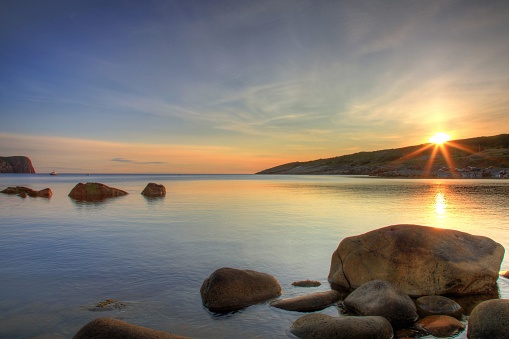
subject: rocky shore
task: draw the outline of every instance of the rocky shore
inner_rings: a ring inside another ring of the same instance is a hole
[[[509,321],[509,300],[498,298],[496,281],[504,253],[504,247],[488,238],[455,231],[416,225],[392,225],[360,235],[343,239],[332,256],[329,275],[330,290],[306,294],[286,299],[277,278],[267,273],[225,267],[217,270],[204,280],[200,290],[203,306],[214,314],[232,312],[260,303],[268,303],[267,312],[272,307],[292,312],[307,313],[293,322],[288,331],[300,338],[377,338],[381,339],[422,337],[431,335],[438,338],[455,336],[466,330],[468,339],[507,338],[506,325]],[[185,338],[172,334],[153,330],[108,318],[99,318],[84,326],[74,338],[96,338],[100,335],[110,338]],[[330,306],[337,307],[340,314],[336,317],[315,312]],[[293,283],[308,289],[319,284],[308,280]]]

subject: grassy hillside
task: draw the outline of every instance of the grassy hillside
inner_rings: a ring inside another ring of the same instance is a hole
[[[435,158],[431,162],[435,146],[431,144],[425,144],[400,148],[358,153],[330,158],[304,162],[295,162],[277,166],[260,172],[257,174],[351,174],[372,175],[392,177],[434,177],[443,175],[444,171],[450,171],[455,175],[459,172],[471,170],[483,171],[485,177],[499,173],[498,169],[509,168],[509,133],[495,136],[471,138],[451,141],[443,145],[445,152],[438,149]],[[449,153],[449,164],[443,155]]]

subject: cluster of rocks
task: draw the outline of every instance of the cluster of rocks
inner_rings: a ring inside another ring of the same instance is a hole
[[[129,194],[128,192],[100,183],[95,183],[90,182],[86,183],[79,183],[70,191],[69,196],[73,199],[79,201],[92,202],[103,201],[107,199],[121,196]],[[15,187],[9,187],[0,192],[1,193],[10,194],[14,194],[24,198],[28,196],[33,197],[42,197],[49,198],[53,195],[50,187],[39,191],[35,191],[29,188],[18,186]],[[149,183],[144,189],[141,194],[148,198],[164,197],[166,194],[166,190],[163,185],[154,183]]]
[[[50,188],[46,188],[38,191],[33,190],[29,188],[20,186],[15,186],[17,187],[8,187],[0,192],[1,193],[20,196],[20,197],[25,198],[28,196],[33,197],[38,197],[49,198],[52,196],[52,192]]]
[[[506,325],[509,321],[509,300],[498,299],[497,282],[500,267],[505,250],[501,245],[486,237],[476,236],[453,230],[438,229],[417,225],[393,225],[364,234],[343,239],[333,254],[328,279],[332,289],[291,298],[279,298],[284,293],[276,277],[266,273],[232,268],[219,268],[203,281],[200,291],[202,303],[210,312],[232,312],[258,303],[269,302],[271,306],[290,311],[309,312],[295,320],[288,331],[300,338],[398,338],[421,337],[429,335],[437,337],[451,337],[467,329],[467,337],[471,339],[484,338],[507,338]],[[180,338],[172,334],[156,331],[110,319],[101,318],[88,324],[78,332],[74,338],[94,338],[96,334],[113,338],[135,338],[150,333],[152,338]],[[339,317],[319,313],[308,313],[321,310],[334,304],[340,311]],[[460,299],[476,296],[474,306],[459,305]],[[319,282],[308,281],[294,282],[294,286],[318,286]]]
[[[468,338],[502,338],[506,336],[505,324],[509,319],[508,300],[493,299],[481,301],[486,298],[497,298],[497,281],[500,267],[505,250],[501,245],[488,238],[451,230],[438,229],[416,225],[394,225],[342,240],[332,257],[329,278],[332,290],[295,297],[273,300],[282,294],[281,287],[274,277],[265,273],[229,268],[220,268],[204,281],[200,291],[203,305],[213,312],[225,312],[234,311],[262,301],[271,301],[271,306],[291,311],[314,312],[335,304],[343,311],[339,318],[317,313],[307,314],[296,320],[289,331],[299,338],[378,338],[434,336],[439,337],[453,336],[464,330],[470,307],[465,308],[455,301],[442,295],[464,296],[479,295],[468,320]]]

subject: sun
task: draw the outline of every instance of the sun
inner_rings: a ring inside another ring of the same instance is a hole
[[[432,143],[438,144],[442,144],[450,140],[451,138],[449,134],[442,132],[440,132],[435,134],[428,140]]]

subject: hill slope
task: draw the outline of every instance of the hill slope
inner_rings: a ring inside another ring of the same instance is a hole
[[[285,164],[264,170],[256,174],[341,174],[372,175],[390,177],[410,177],[463,176],[457,173],[472,171],[480,172],[478,176],[490,177],[498,175],[501,169],[509,167],[509,133],[494,136],[473,138],[450,141],[444,145],[445,152],[438,150],[433,160],[434,144],[424,144],[394,149],[390,149],[368,152],[362,152],[325,159],[303,162],[296,162]],[[447,151],[449,155],[449,163],[444,155]]]

